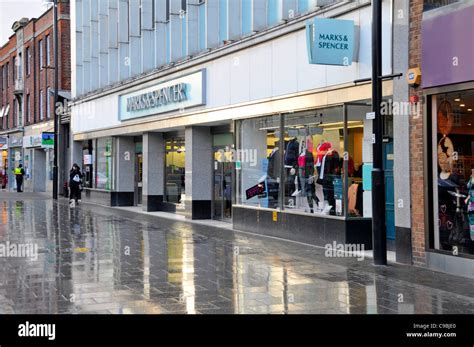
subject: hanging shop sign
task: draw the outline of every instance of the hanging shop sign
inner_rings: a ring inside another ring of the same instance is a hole
[[[353,20],[345,20],[322,18],[315,18],[307,23],[306,30],[308,55],[310,64],[326,65],[349,66],[355,61],[356,31],[356,27]]]
[[[43,132],[42,135],[42,142],[41,144],[43,148],[53,148],[54,146],[54,133],[50,132]]]
[[[137,118],[166,113],[179,110],[184,112],[189,108],[204,105],[206,104],[206,94],[205,85],[206,75],[204,69],[197,72],[131,93],[119,96],[119,119],[123,121]]]

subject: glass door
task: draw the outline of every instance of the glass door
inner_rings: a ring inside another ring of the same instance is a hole
[[[136,159],[135,163],[136,167],[135,172],[135,205],[138,206],[142,205],[142,200],[143,178],[143,154],[139,153],[137,154],[136,155]]]
[[[213,208],[213,213],[214,219],[226,221],[230,221],[232,217],[232,203],[233,165],[228,147],[224,148],[215,148],[214,161],[214,185]]]

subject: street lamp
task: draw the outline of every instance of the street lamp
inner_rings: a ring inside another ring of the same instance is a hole
[[[59,54],[58,49],[58,0],[44,0],[44,4],[48,5],[53,3],[53,20],[54,42],[54,131],[53,172],[53,199],[58,200],[58,156],[59,134],[59,124],[60,118],[56,109],[56,107],[58,100],[59,76],[58,55]]]

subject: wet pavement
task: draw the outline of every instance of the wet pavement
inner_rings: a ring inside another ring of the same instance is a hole
[[[21,257],[0,257],[0,314],[75,313],[123,314],[134,313],[157,314],[252,314],[263,313],[317,314],[434,313],[474,313],[474,280],[457,277],[409,266],[396,265],[380,268],[372,267],[370,258],[360,262],[354,258],[329,258],[324,256],[324,249],[206,226],[148,216],[87,204],[71,209],[64,199],[55,204],[45,195],[0,192],[0,245],[38,245],[37,259]]]

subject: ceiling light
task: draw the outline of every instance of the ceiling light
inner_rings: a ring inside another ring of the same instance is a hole
[[[467,105],[463,104],[460,104],[460,107],[465,107]]]
[[[459,102],[462,100],[459,98],[454,99],[455,102]]]
[[[470,108],[466,111],[472,112],[474,110]]]

